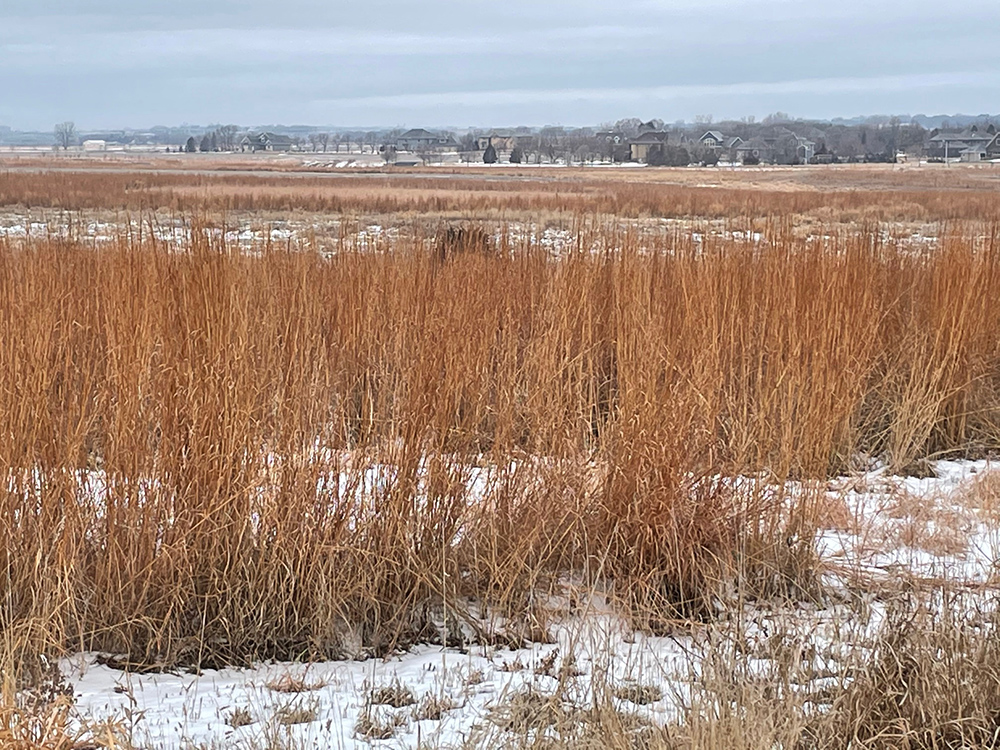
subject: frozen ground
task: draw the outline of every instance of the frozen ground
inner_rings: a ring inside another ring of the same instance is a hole
[[[260,748],[269,745],[324,748],[493,746],[508,724],[510,706],[533,696],[548,696],[562,706],[586,708],[602,690],[618,709],[660,726],[680,718],[704,688],[710,673],[725,680],[762,680],[796,696],[813,710],[823,711],[830,690],[867,661],[887,608],[885,591],[901,584],[934,592],[943,582],[973,598],[994,587],[1000,524],[1000,473],[988,461],[929,463],[932,475],[924,478],[891,476],[883,469],[835,480],[821,487],[832,510],[817,540],[827,592],[819,603],[773,606],[766,603],[728,602],[717,622],[655,637],[634,630],[593,591],[576,590],[572,585],[549,603],[548,641],[517,650],[478,646],[463,650],[424,645],[386,659],[308,664],[266,663],[252,669],[135,675],[95,663],[96,654],[76,654],[60,664],[75,695],[74,723],[98,733],[111,722],[139,748]]]
[[[295,218],[233,213],[226,218],[226,225],[205,230],[218,240],[224,236],[226,243],[250,252],[268,243],[312,248],[323,252],[334,252],[342,246],[378,250],[414,227],[378,216],[349,220],[338,215],[310,214]],[[0,211],[0,237],[16,241],[28,238],[70,238],[97,246],[112,244],[127,230],[133,236],[150,236],[169,245],[184,246],[190,242],[192,227],[187,218],[163,212],[141,216],[129,216],[106,211],[64,211],[42,210],[23,211],[16,210]],[[758,244],[768,242],[768,237],[762,227],[748,227],[723,219],[649,217],[640,219],[614,219],[615,226],[653,247],[669,246],[673,241],[689,239],[700,247],[708,241]],[[599,250],[587,229],[574,229],[571,222],[548,224],[507,219],[501,229],[495,221],[482,224],[500,241],[504,233],[513,245],[527,241],[558,256],[577,249]],[[884,225],[879,232],[884,242],[918,250],[927,250],[938,246],[940,228],[932,224],[912,224]],[[819,224],[796,230],[811,243],[836,241],[831,228]],[[446,219],[431,219],[423,228],[433,236],[435,227]]]

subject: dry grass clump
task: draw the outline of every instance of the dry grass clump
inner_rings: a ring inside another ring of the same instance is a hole
[[[233,728],[239,728],[251,725],[255,723],[253,716],[249,710],[241,707],[237,707],[228,713],[225,718],[226,723]]]
[[[673,750],[679,746],[670,739],[669,733],[641,717],[615,708],[606,692],[602,690],[588,708],[580,708],[566,701],[560,692],[547,694],[530,687],[504,697],[503,701],[492,707],[488,715],[489,725],[474,732],[464,747],[529,748],[597,750],[607,748],[614,750],[631,750],[636,747],[651,750]]]
[[[325,687],[326,683],[320,680],[311,681],[306,679],[306,675],[299,675],[285,674],[280,677],[266,683],[267,688],[273,692],[284,693],[300,693],[316,691]]]
[[[474,253],[489,254],[493,249],[495,244],[491,235],[482,227],[469,224],[463,225],[450,224],[440,228],[435,239],[436,253],[439,260],[444,261],[458,254],[467,253]]]
[[[451,698],[445,695],[433,694],[428,693],[423,696],[417,704],[413,707],[412,716],[415,721],[423,721],[427,720],[436,721],[440,721],[446,713],[459,707]]]
[[[992,470],[984,473],[964,488],[957,499],[962,506],[979,513],[985,521],[992,523],[1000,523],[1000,473]]]
[[[659,686],[650,684],[625,684],[614,688],[613,694],[617,699],[639,705],[646,705],[663,699],[664,695],[663,691]]]
[[[985,614],[960,610],[969,606],[968,599],[946,589],[937,597],[894,602],[870,660],[845,691],[834,700],[828,723],[818,731],[811,747],[855,747],[876,750],[901,747],[926,748],[995,748],[1000,742],[1000,649],[997,639],[995,602],[987,606]]]
[[[416,704],[416,699],[409,687],[395,681],[391,685],[383,686],[373,689],[369,695],[369,703],[372,705],[386,705],[395,708],[400,708],[410,706]]]
[[[355,735],[366,740],[387,740],[393,738],[400,727],[406,725],[406,718],[400,715],[391,713],[377,714],[369,708],[359,716],[355,724],[354,731]]]
[[[682,718],[668,730],[676,748],[768,750],[776,747],[809,750],[916,748],[991,748],[1000,743],[1000,673],[997,669],[996,602],[992,595],[973,594],[947,585],[933,590],[895,591],[888,596],[886,616],[877,632],[858,641],[830,643],[844,661],[834,670],[816,675],[811,665],[814,655],[796,647],[772,653],[767,667],[751,666],[738,645],[719,642],[705,653],[689,704]]]
[[[275,712],[274,717],[278,724],[282,726],[290,726],[309,723],[317,719],[319,708],[319,703],[317,699],[305,700],[300,699],[288,703],[279,707]]]

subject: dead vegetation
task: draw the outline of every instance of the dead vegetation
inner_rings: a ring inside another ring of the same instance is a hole
[[[781,238],[770,244],[679,245],[651,255],[628,244],[555,261],[531,246],[510,244],[504,254],[458,253],[442,267],[413,239],[380,254],[344,253],[328,259],[292,249],[247,256],[201,234],[185,253],[126,240],[103,251],[56,241],[7,242],[0,250],[0,406],[6,416],[0,458],[9,471],[1,502],[7,621],[40,622],[53,642],[126,655],[135,664],[241,662],[253,656],[338,655],[348,622],[375,654],[428,633],[425,602],[471,596],[516,615],[530,589],[568,570],[588,570],[612,581],[633,611],[659,619],[708,616],[721,583],[742,563],[749,580],[803,583],[808,562],[780,539],[809,541],[815,502],[804,496],[789,516],[771,496],[739,490],[717,477],[767,469],[777,480],[843,471],[857,454],[882,455],[897,467],[929,454],[960,454],[997,444],[998,308],[1000,257],[992,244],[953,239],[939,254],[914,254],[865,235],[824,249]],[[478,248],[479,234],[458,238]]]
[[[978,456],[1000,445],[1000,250],[995,232],[973,236],[955,227],[932,253],[889,243],[875,225],[810,244],[773,219],[762,242],[676,236],[652,249],[629,233],[590,223],[586,242],[559,259],[531,241],[465,224],[405,233],[369,253],[346,248],[328,258],[293,244],[243,251],[204,231],[181,249],[127,232],[102,249],[61,239],[0,240],[0,468],[0,620],[5,683],[0,738],[16,747],[72,747],[58,697],[32,708],[16,701],[36,654],[96,649],[135,669],[242,664],[261,658],[301,659],[384,654],[419,641],[451,638],[429,612],[471,621],[464,602],[505,616],[509,632],[544,638],[534,601],[566,574],[606,587],[638,626],[666,634],[680,622],[711,619],[734,584],[743,598],[819,599],[812,536],[817,526],[851,521],[817,489],[787,501],[781,483],[849,471],[860,456],[877,456],[899,470],[932,456]],[[994,655],[973,629],[916,612],[891,623],[868,673],[834,690],[829,725],[749,681],[673,736],[606,703],[583,713],[550,696],[526,694],[492,718],[510,746],[581,747],[937,747],[988,746],[996,713]],[[349,198],[304,181],[286,195],[262,178],[211,176],[190,193],[190,175],[0,175],[0,203],[207,210],[541,211],[755,216],[872,199],[852,194],[833,199],[614,183],[607,193],[588,183],[577,196],[543,184],[522,195],[478,181],[448,185],[455,195],[426,194],[423,180],[380,187],[357,178]],[[996,193],[956,198],[928,192],[912,199],[935,218],[992,217]],[[901,499],[896,511],[913,520],[911,545],[954,548],[959,517],[924,516]],[[370,711],[354,730],[370,740],[393,737],[401,720]],[[646,685],[619,686],[618,700],[642,706],[658,699]],[[296,697],[281,723],[312,722],[317,706]],[[382,690],[369,703],[411,707],[417,699]],[[295,695],[315,688],[291,675],[271,689]],[[449,707],[421,701],[413,716],[441,716]],[[995,487],[983,485],[981,507],[995,514]],[[743,486],[730,478],[755,472],[769,481]],[[537,736],[524,746],[513,729],[526,726]]]
[[[507,220],[516,216],[584,216],[728,219],[801,217],[819,227],[879,222],[995,222],[1000,216],[1000,198],[994,174],[954,170],[954,175],[935,171],[902,173],[843,170],[752,172],[650,170],[622,175],[601,171],[568,170],[567,174],[502,172],[488,174],[324,174],[294,173],[256,174],[220,171],[104,171],[91,169],[48,171],[5,171],[0,167],[0,205],[71,210],[96,209],[137,212],[163,209],[183,214],[306,212],[316,214],[484,218]]]

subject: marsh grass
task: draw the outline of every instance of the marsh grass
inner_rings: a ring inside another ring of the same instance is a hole
[[[163,209],[185,214],[231,212],[267,213],[311,212],[319,214],[487,218],[504,220],[519,215],[560,217],[567,221],[582,216],[730,219],[744,221],[799,216],[822,229],[823,225],[897,221],[918,222],[996,222],[1000,216],[1000,200],[991,175],[962,170],[894,173],[850,170],[805,170],[795,174],[740,172],[645,170],[641,174],[610,175],[605,171],[574,170],[555,174],[491,172],[487,175],[452,174],[445,180],[439,169],[433,174],[344,174],[274,173],[266,175],[219,171],[74,171],[63,166],[59,171],[0,171],[0,205],[72,210],[107,209],[140,212]]]
[[[327,258],[292,245],[244,252],[203,231],[181,250],[126,234],[101,250],[57,239],[0,242],[0,463],[7,473],[0,491],[0,592],[5,664],[21,664],[16,655],[71,649],[127,654],[131,664],[203,666],[342,656],[353,638],[367,654],[383,655],[439,632],[430,604],[458,614],[469,600],[540,633],[533,603],[568,573],[604,583],[638,624],[656,630],[680,619],[708,619],[733,585],[743,597],[808,597],[814,584],[813,531],[825,512],[822,493],[797,493],[789,504],[782,483],[845,471],[859,455],[880,456],[898,469],[926,456],[978,454],[999,444],[1000,254],[994,238],[946,237],[939,252],[925,253],[887,243],[875,228],[811,244],[774,225],[765,244],[678,237],[660,249],[641,246],[634,235],[608,230],[602,248],[555,259],[543,248],[507,236],[486,253],[473,236],[473,252],[436,253],[420,232],[387,241],[380,252],[343,251]],[[769,480],[750,484],[732,480],[751,473]]]

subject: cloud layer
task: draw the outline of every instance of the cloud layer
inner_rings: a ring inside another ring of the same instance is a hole
[[[924,0],[871,2],[803,3],[790,0],[621,0],[617,3],[576,0],[436,1],[370,0],[364,4],[292,0],[283,3],[222,0],[214,3],[102,0],[5,0],[0,21],[0,124],[47,130],[57,120],[73,119],[83,127],[119,127],[182,122],[299,123],[358,125],[584,124],[633,115],[671,120],[706,114],[729,118],[778,110],[816,117],[882,112],[990,111],[1000,98],[1000,5],[993,0],[969,0],[958,10]]]

